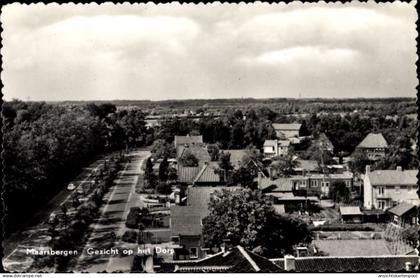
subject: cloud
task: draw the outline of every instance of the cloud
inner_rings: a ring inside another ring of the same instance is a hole
[[[374,3],[304,4],[297,3],[273,5],[264,4],[242,5],[214,4],[210,5],[182,5],[174,3],[166,5],[114,5],[109,3],[105,5],[9,5],[2,8],[4,70],[2,74],[5,99],[24,98],[53,100],[68,99],[146,99],[230,97],[295,97],[300,93],[307,97],[415,96],[417,81],[415,70],[416,52],[415,31],[416,11],[412,5],[397,2],[378,5]]]

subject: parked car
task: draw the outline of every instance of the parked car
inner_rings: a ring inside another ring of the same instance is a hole
[[[75,189],[76,188],[74,184],[72,183],[70,183],[69,185],[68,183],[67,190],[71,191]]]

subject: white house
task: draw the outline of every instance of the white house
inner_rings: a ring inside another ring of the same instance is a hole
[[[280,140],[277,139],[273,140],[265,140],[263,147],[264,156],[267,157],[284,156],[288,154],[290,143],[288,140]]]
[[[400,166],[395,170],[380,170],[370,171],[370,167],[369,164],[366,168],[366,172],[363,183],[364,185],[364,207],[368,209],[380,209],[385,210],[403,202],[414,204],[416,204],[420,201],[416,192],[417,188],[417,178],[418,170],[403,170]]]

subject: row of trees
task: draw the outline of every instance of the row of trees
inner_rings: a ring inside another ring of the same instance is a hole
[[[95,155],[103,152],[137,146],[144,144],[147,136],[144,121],[144,117],[141,111],[117,111],[114,105],[106,104],[100,105],[68,106],[52,105],[40,102],[24,102],[16,101],[3,103],[3,136],[4,184],[5,192],[4,198],[7,211],[6,226],[6,234],[18,228],[25,220],[29,218],[39,205],[49,201],[53,194],[62,189],[65,183],[75,176],[85,164],[91,160]],[[22,209],[22,203],[32,209],[26,210]]]

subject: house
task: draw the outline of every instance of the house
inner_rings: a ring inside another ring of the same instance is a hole
[[[200,259],[206,257],[208,249],[203,247],[202,234],[202,219],[208,215],[208,205],[212,195],[218,190],[235,190],[239,187],[189,187],[187,190],[187,202],[186,206],[172,206],[170,210],[171,215],[170,220],[171,238],[176,246],[174,249],[174,260],[179,260]]]
[[[217,162],[204,162],[203,164],[196,167],[185,167],[179,165],[177,169],[178,183],[185,185],[202,186],[215,186],[220,185],[224,183],[220,176],[217,172],[217,169],[219,169]]]
[[[387,148],[388,148],[388,144],[387,142],[381,133],[369,133],[355,149],[364,152],[370,160],[377,160],[382,158],[385,156]]]
[[[171,261],[164,262],[157,268],[159,272],[202,273],[212,272],[237,273],[274,273],[282,271],[276,264],[268,259],[253,252],[241,246],[237,246],[229,249],[223,249],[222,251],[203,259],[199,260]]]
[[[339,210],[340,210],[340,215],[343,222],[348,223],[361,223],[363,220],[363,215],[358,206],[341,206]]]
[[[403,202],[389,209],[388,211],[391,215],[391,220],[393,223],[401,226],[404,227],[408,225],[419,225],[418,221],[419,211],[417,206],[415,205]]]
[[[187,145],[202,144],[203,142],[203,138],[201,135],[195,136],[185,135],[187,136],[175,136],[174,140],[174,144],[175,148],[176,148],[181,145],[183,146]]]
[[[375,255],[373,256],[331,256],[325,257],[321,256],[317,257],[302,257],[296,258],[292,256],[285,256],[284,258],[274,259],[270,260],[280,267],[282,272],[286,271],[303,272],[397,272],[418,270],[418,255]],[[365,241],[361,241],[362,244]]]
[[[342,173],[332,174],[323,174],[325,173],[315,174],[300,175],[292,176],[291,178],[294,190],[296,195],[311,196],[328,197],[330,192],[331,185],[335,182],[344,182],[350,190],[353,186],[353,173],[346,171]]]
[[[419,199],[416,192],[417,188],[417,178],[418,170],[402,170],[401,166],[394,170],[380,170],[370,171],[370,166],[366,165],[366,172],[363,180],[364,200],[364,207],[367,209],[376,209],[385,210],[403,202],[413,204],[417,204]]]
[[[247,150],[241,149],[243,150],[221,150],[221,152],[230,154],[230,162],[234,168],[236,170],[240,168],[241,167],[245,167],[250,171],[252,175],[257,176],[259,173],[266,177],[266,174],[264,170],[264,165],[260,162],[257,160],[250,157]]]
[[[301,124],[293,123],[273,123],[272,126],[275,131],[278,138],[287,138],[298,137],[300,136]]]
[[[265,157],[269,158],[277,156],[283,156],[287,155],[289,151],[290,141],[286,140],[280,140],[276,139],[274,140],[265,140],[263,147],[263,152]]]

